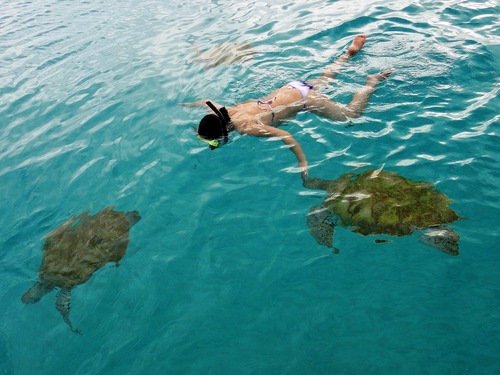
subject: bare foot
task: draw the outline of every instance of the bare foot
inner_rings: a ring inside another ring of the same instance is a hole
[[[355,37],[352,43],[347,52],[347,53],[349,56],[353,56],[361,49],[364,44],[366,40],[366,35],[362,34],[360,34]]]
[[[367,76],[367,85],[374,87],[381,82],[387,79],[394,70],[395,69],[391,68],[380,73]]]

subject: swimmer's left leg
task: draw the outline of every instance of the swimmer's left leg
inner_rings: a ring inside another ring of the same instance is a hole
[[[366,40],[366,35],[362,34],[356,36],[347,51],[334,62],[330,65],[326,66],[321,76],[315,79],[307,81],[312,84],[316,88],[329,83],[338,75],[341,69],[347,61],[351,59],[363,46]]]

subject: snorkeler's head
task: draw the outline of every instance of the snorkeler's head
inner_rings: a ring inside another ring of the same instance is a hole
[[[209,101],[205,103],[213,110],[215,114],[210,114],[203,117],[197,129],[198,137],[200,140],[208,144],[211,150],[219,147],[228,142],[228,127],[230,128],[231,121],[226,109],[223,107],[219,110]]]
[[[214,114],[209,114],[204,116],[200,122],[198,128],[198,135],[204,138],[209,139],[216,139],[220,138],[224,136],[223,129],[221,125],[220,120],[218,116]]]

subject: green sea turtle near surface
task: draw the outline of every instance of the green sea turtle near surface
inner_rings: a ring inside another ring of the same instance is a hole
[[[251,59],[255,53],[255,49],[251,44],[247,43],[236,42],[234,43],[225,43],[212,47],[207,50],[202,52],[195,45],[194,48],[197,55],[193,62],[201,63],[205,69],[213,68],[223,64],[226,65],[230,65],[239,62],[245,62]]]
[[[56,298],[56,307],[73,332],[80,332],[73,328],[69,317],[70,311],[71,289],[86,282],[94,272],[109,262],[115,262],[116,267],[124,256],[128,245],[130,228],[138,222],[141,218],[137,211],[123,212],[114,211],[114,206],[109,206],[91,217],[87,211],[78,216],[74,216],[45,236],[45,242],[42,249],[43,253],[43,258],[37,281],[22,297],[22,303],[36,303],[46,294],[56,288],[60,288]]]
[[[319,244],[333,248],[334,225],[352,227],[354,232],[366,235],[386,234],[392,236],[402,236],[411,234],[418,229],[421,234],[421,241],[450,255],[459,255],[459,235],[450,227],[443,224],[455,222],[460,217],[447,205],[452,202],[448,197],[436,189],[433,183],[412,181],[394,173],[381,170],[368,170],[360,174],[348,173],[335,180],[324,180],[316,178],[309,178],[304,185],[308,188],[326,190],[328,194],[322,205],[318,207],[312,207],[308,217],[308,225],[313,236]],[[387,242],[382,239],[375,242]]]

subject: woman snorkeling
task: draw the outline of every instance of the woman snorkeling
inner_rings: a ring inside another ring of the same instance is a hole
[[[209,145],[212,150],[220,147],[228,142],[228,135],[232,130],[242,134],[260,137],[275,137],[281,139],[296,156],[303,181],[307,179],[308,173],[307,169],[308,163],[302,147],[290,133],[277,127],[282,122],[293,117],[299,112],[305,110],[336,121],[345,121],[350,118],[357,118],[361,115],[377,85],[388,77],[393,70],[389,69],[377,74],[367,76],[366,83],[353,97],[349,104],[345,105],[332,101],[324,94],[318,91],[336,77],[343,65],[361,49],[366,39],[366,35],[358,35],[354,39],[348,50],[333,63],[326,67],[321,76],[307,82],[293,81],[274,91],[264,98],[238,103],[232,106],[224,107],[208,99],[185,104],[187,107],[204,106],[212,112],[214,112],[203,117],[197,129],[198,138]]]

